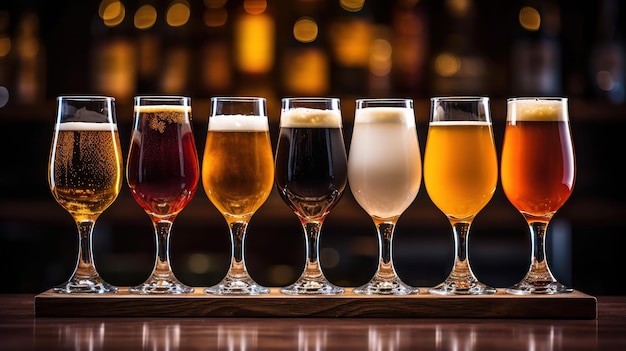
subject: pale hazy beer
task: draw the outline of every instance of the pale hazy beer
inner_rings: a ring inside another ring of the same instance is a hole
[[[353,195],[359,204],[369,215],[381,218],[389,218],[398,216],[405,211],[415,198],[420,188],[422,172],[421,159],[413,110],[408,108],[392,107],[370,107],[356,109],[348,163],[348,172],[350,187]]]
[[[412,100],[408,99],[357,99],[353,130],[348,161],[348,178],[352,195],[363,209],[369,214],[375,225],[378,238],[378,266],[374,275],[368,282],[353,289],[354,294],[379,295],[407,295],[419,293],[419,289],[403,282],[396,272],[393,262],[393,238],[397,221],[414,200],[420,188],[422,172],[422,166]]]

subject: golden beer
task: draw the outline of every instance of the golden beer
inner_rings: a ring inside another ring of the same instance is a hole
[[[59,124],[50,157],[49,170],[49,184],[53,195],[58,203],[79,220],[83,217],[91,218],[100,214],[113,203],[120,191],[122,182],[122,161],[120,143],[117,128],[114,124],[104,123],[67,122]]]
[[[487,122],[455,121],[431,122],[429,127],[424,160],[424,181],[429,196],[435,205],[448,216],[459,219],[463,219],[475,216],[490,200],[494,194],[497,183],[498,173],[497,158],[491,124]]]
[[[205,191],[210,200],[223,215],[238,217],[250,217],[266,201],[273,187],[274,176],[273,157],[266,117],[256,116],[213,116],[207,134],[202,167],[202,180]],[[233,126],[237,121],[242,122],[237,126]]]

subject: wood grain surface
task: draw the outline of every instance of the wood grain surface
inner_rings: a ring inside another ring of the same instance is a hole
[[[502,350],[513,351],[548,350],[561,351],[626,350],[626,296],[597,296],[597,319],[582,320],[578,319],[426,318],[280,318],[205,317],[176,318],[132,317],[35,317],[35,294],[16,294],[12,295],[0,295],[0,350],[47,350],[73,350],[116,351],[135,350],[204,351],[208,350],[273,351],[315,350],[334,351],[357,350],[383,350],[392,351],[409,350],[432,351],[455,350]],[[159,309],[158,297],[152,308]]]
[[[496,295],[472,296],[440,296],[428,294],[426,288],[421,288],[419,294],[407,296],[366,296],[354,294],[350,288],[345,294],[330,296],[292,296],[281,294],[278,288],[271,288],[270,294],[253,296],[223,296],[204,294],[204,288],[196,288],[194,293],[182,295],[142,295],[130,294],[127,287],[122,287],[116,294],[59,294],[50,290],[35,296],[35,316],[80,317],[374,317],[395,318],[402,317],[457,318],[524,318],[593,319],[597,318],[597,303],[596,298],[578,291],[569,294],[520,296],[506,294],[503,289],[498,289]]]

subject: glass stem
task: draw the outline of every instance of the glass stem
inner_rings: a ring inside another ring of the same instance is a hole
[[[471,224],[470,222],[453,222],[452,226],[455,246],[455,260],[451,275],[457,279],[465,279],[468,277],[473,277],[473,273],[470,266],[468,258],[468,244],[469,232]]]
[[[74,274],[79,279],[91,279],[99,277],[99,275],[95,269],[92,248],[92,243],[93,231],[95,220],[88,219],[90,220],[85,220],[77,221],[78,232],[79,236],[79,246],[78,259]]]
[[[392,239],[395,228],[395,222],[374,220],[377,226],[378,237],[379,259],[378,267],[376,275],[382,278],[392,278],[396,275],[392,260]]]
[[[322,221],[308,221],[303,224],[305,235],[306,264],[304,274],[308,278],[317,278],[323,276],[319,261],[319,236],[322,224]]]
[[[243,221],[230,222],[231,246],[231,262],[228,274],[237,277],[243,277],[248,275],[244,258],[244,242],[248,222]]]
[[[531,275],[533,280],[540,280],[553,281],[554,277],[549,269],[546,257],[546,249],[545,245],[546,241],[546,234],[548,222],[542,221],[529,222],[531,238],[531,251],[532,253],[530,270],[528,274]]]
[[[172,225],[172,221],[166,220],[162,220],[154,223],[156,239],[156,260],[153,272],[153,275],[160,277],[168,277],[171,273],[171,269],[169,257],[170,234]]]

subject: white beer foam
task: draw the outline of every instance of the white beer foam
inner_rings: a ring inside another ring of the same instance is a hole
[[[57,124],[58,130],[63,131],[117,131],[117,125],[114,123],[107,123],[85,122],[66,122]]]
[[[269,131],[268,121],[265,116],[249,115],[217,115],[209,117],[208,131]]]
[[[134,107],[134,113],[146,113],[167,112],[191,113],[191,106],[187,105],[138,105]]]
[[[342,128],[342,120],[340,111],[336,110],[325,110],[305,108],[296,108],[282,111],[280,125],[281,127],[300,128]]]
[[[512,100],[507,102],[508,109],[507,116],[507,121],[567,121],[568,117],[567,118],[568,113],[567,104],[560,100],[523,99]]]
[[[404,124],[410,127],[415,126],[415,119],[413,110],[409,108],[397,107],[370,107],[366,108],[357,109],[355,113],[355,123],[399,123]]]

